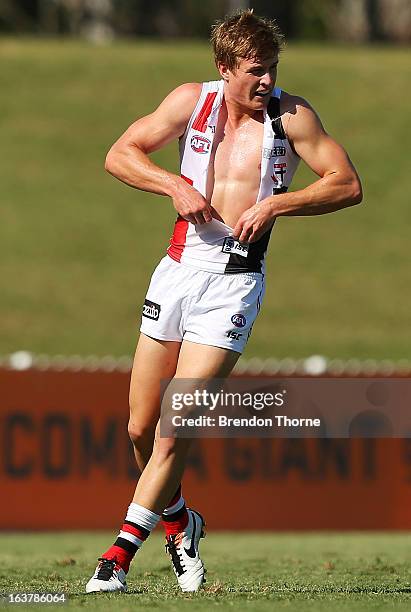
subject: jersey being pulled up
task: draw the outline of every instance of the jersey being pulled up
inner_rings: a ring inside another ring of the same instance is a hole
[[[205,224],[193,224],[178,216],[167,252],[171,258],[186,265],[210,272],[230,274],[249,272],[263,272],[265,255],[271,232],[271,228],[256,242],[249,244],[242,244],[232,237],[233,229],[217,219]],[[182,177],[206,198],[207,175],[210,163],[214,138],[217,126],[219,113],[223,100],[224,80],[203,83],[200,96],[180,143],[180,165]],[[295,154],[285,134],[280,117],[280,105],[281,89],[274,88],[267,110],[264,110],[264,120],[260,182],[257,203],[269,196],[287,191],[297,167],[300,158]]]

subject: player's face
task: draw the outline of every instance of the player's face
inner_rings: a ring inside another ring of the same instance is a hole
[[[237,68],[232,71],[220,66],[220,72],[225,80],[226,91],[230,99],[239,105],[251,110],[261,110],[266,107],[275,84],[277,76],[278,58],[278,54],[273,54],[272,57],[247,59],[242,59]]]

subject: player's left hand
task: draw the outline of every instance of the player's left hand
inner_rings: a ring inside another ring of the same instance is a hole
[[[237,239],[242,243],[249,243],[257,241],[273,224],[275,219],[271,205],[267,202],[261,201],[256,204],[244,212],[241,216],[234,228],[233,237]]]

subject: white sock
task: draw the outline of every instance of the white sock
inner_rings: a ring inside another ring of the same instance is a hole
[[[151,532],[157,524],[161,517],[157,514],[151,511],[136,503],[132,502],[129,506],[126,516],[126,520],[130,521]]]

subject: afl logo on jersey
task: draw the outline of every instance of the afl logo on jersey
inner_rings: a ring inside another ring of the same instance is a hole
[[[193,135],[191,139],[191,147],[194,152],[202,154],[206,154],[210,151],[211,147],[211,142],[208,138],[201,136]]]
[[[245,326],[246,324],[246,320],[245,316],[240,313],[236,313],[238,314],[234,314],[231,318],[231,321],[234,325],[236,327],[241,328]]]

